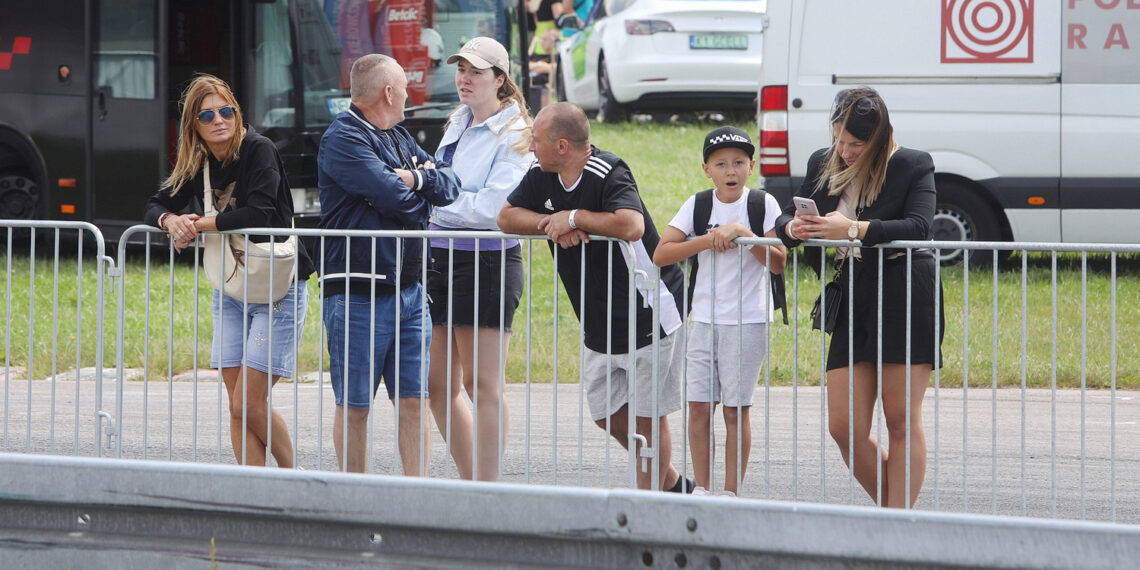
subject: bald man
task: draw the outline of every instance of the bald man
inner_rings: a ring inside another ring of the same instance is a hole
[[[425,472],[427,422],[421,422],[421,399],[425,397],[426,347],[430,342],[431,320],[423,309],[422,269],[424,253],[421,239],[325,238],[321,271],[324,322],[328,333],[331,379],[336,402],[333,439],[341,470],[364,472],[366,465],[367,419],[375,394],[382,379],[392,403],[398,402],[398,443],[404,474],[415,475]],[[320,228],[366,230],[423,230],[432,206],[448,205],[457,198],[461,182],[446,164],[433,164],[431,158],[399,123],[403,120],[408,81],[401,66],[391,57],[373,53],[355,60],[350,77],[351,106],[335,118],[322,138],[318,156],[318,181],[321,204]]]
[[[680,388],[683,350],[673,347],[682,322],[682,273],[675,264],[661,267],[661,280],[647,285],[643,280],[637,282],[635,366],[629,367],[629,282],[630,266],[653,272],[652,256],[660,237],[639,194],[629,167],[618,157],[589,144],[590,124],[582,110],[572,103],[559,103],[543,108],[534,120],[532,147],[539,164],[530,170],[508,199],[497,220],[503,232],[549,236],[552,254],[556,245],[564,249],[556,257],[558,273],[585,332],[581,378],[585,386],[592,419],[622,445],[629,449],[628,416],[632,390],[636,432],[659,451],[660,468],[654,481],[652,463],[644,470],[638,460],[638,487],[692,492],[692,481],[683,481],[671,462],[671,438],[666,415],[681,409]],[[590,242],[588,235],[599,235],[629,241],[632,249],[608,240]],[[655,442],[652,427],[654,417],[660,420],[660,442]],[[581,304],[583,276],[585,284],[585,304]],[[658,377],[653,378],[655,354]],[[586,272],[582,276],[583,254]]]

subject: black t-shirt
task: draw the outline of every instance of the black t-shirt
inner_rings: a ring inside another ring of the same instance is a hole
[[[654,224],[638,193],[636,183],[627,165],[615,155],[592,147],[592,154],[576,187],[569,192],[564,189],[557,173],[546,173],[536,166],[529,171],[508,199],[509,204],[544,214],[574,209],[613,213],[621,208],[640,211],[644,217],[645,230],[641,240],[632,243],[633,251],[613,240],[593,240],[587,244],[565,249],[549,242],[562,283],[585,332],[585,346],[597,352],[606,352],[607,337],[611,338],[611,352],[618,355],[627,352],[628,326],[629,275],[631,266],[651,276],[656,275],[652,255],[660,239]],[[640,348],[651,344],[654,329],[670,335],[682,325],[683,275],[677,264],[661,267],[660,299],[638,278],[636,299],[637,313],[636,347]],[[583,248],[585,256],[585,311],[582,306],[581,275]],[[660,302],[656,328],[653,319],[653,305]]]
[[[560,2],[560,0],[543,0],[535,12],[535,17],[537,21],[550,21],[554,19],[552,9],[552,5],[556,2]]]

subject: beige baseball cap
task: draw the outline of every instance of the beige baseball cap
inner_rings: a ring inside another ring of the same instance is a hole
[[[509,74],[509,57],[506,49],[496,40],[486,37],[476,37],[465,44],[458,52],[447,59],[447,64],[455,64],[461,57],[479,69],[497,68],[505,74]]]

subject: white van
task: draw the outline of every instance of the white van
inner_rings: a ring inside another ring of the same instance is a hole
[[[1140,45],[1140,0],[768,0],[758,118],[761,144],[760,169],[768,189],[784,202],[801,185],[810,153],[830,143],[828,111],[838,90],[863,84],[876,88],[886,100],[899,144],[929,152],[935,161],[939,200],[934,239],[949,240],[1140,243]]]

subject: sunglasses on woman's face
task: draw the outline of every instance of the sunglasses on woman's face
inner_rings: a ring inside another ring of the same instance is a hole
[[[198,121],[203,124],[208,124],[214,121],[216,113],[221,115],[224,120],[229,120],[234,118],[236,111],[233,106],[223,106],[215,110],[211,109],[202,110],[197,116]]]

